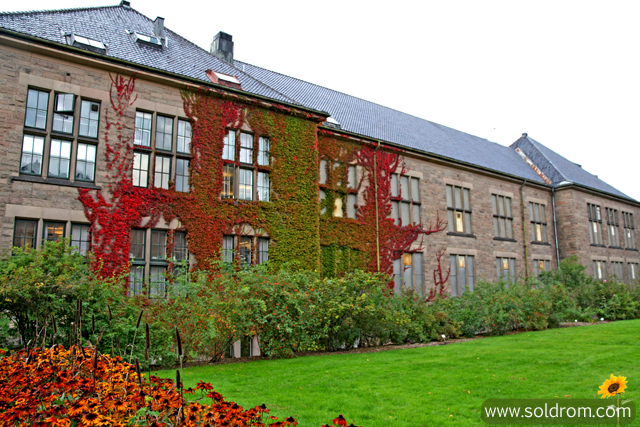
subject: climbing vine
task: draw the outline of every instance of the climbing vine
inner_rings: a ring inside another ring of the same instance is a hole
[[[404,172],[403,154],[400,150],[378,149],[365,142],[352,140],[336,132],[318,128],[321,117],[275,105],[258,104],[254,101],[204,88],[182,91],[184,109],[192,124],[191,153],[189,176],[190,192],[176,192],[174,184],[167,190],[154,187],[152,178],[149,188],[134,187],[131,176],[135,146],[126,113],[135,101],[135,79],[118,76],[112,77],[110,106],[106,115],[106,128],[104,134],[108,192],[79,189],[79,198],[91,223],[95,267],[104,277],[116,274],[129,262],[130,228],[154,227],[162,217],[166,221],[178,218],[181,229],[187,230],[190,252],[196,256],[198,268],[210,270],[221,257],[223,237],[227,235],[269,236],[269,262],[270,266],[320,270],[328,277],[359,268],[371,271],[378,270],[378,241],[380,271],[391,274],[394,260],[409,250],[418,237],[444,229],[441,220],[426,228],[416,224],[395,224],[391,217],[391,174]],[[239,171],[241,167],[267,173],[270,181],[270,201],[240,200],[236,197],[222,198],[225,166]],[[253,136],[252,164],[239,164],[240,143],[235,144],[236,153],[232,160],[222,159],[226,132],[244,131]],[[260,137],[269,138],[269,164],[258,164]],[[361,171],[356,183],[349,174],[349,165],[357,165]],[[361,198],[354,215],[347,216],[353,196]],[[326,161],[326,178],[319,184],[319,163]],[[172,230],[168,235],[167,254],[171,251],[174,236]],[[318,191],[325,196],[319,201]]]
[[[111,76],[110,105],[106,112],[106,125],[104,133],[107,186],[107,195],[101,189],[94,191],[83,188],[79,189],[79,200],[83,205],[85,214],[91,225],[90,229],[92,238],[93,266],[104,278],[120,273],[122,268],[128,265],[130,245],[130,228],[135,227],[151,227],[157,224],[161,214],[161,207],[169,204],[168,192],[158,189],[137,187],[133,185],[131,174],[133,163],[133,141],[126,125],[126,112],[138,97],[133,96],[135,88],[135,77],[127,78],[120,75]],[[142,223],[144,217],[149,217],[145,224]]]

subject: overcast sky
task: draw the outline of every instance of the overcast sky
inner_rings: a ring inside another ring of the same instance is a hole
[[[636,1],[434,1],[392,2],[329,0],[321,2],[245,0],[204,2],[149,0],[131,0],[131,6],[152,19],[163,16],[167,27],[207,50],[215,34],[222,30],[232,35],[237,59],[346,93],[506,145],[518,139],[523,132],[599,177],[631,197],[640,200],[639,176],[640,140],[635,128],[640,118],[640,2]],[[115,4],[104,0],[32,0],[1,5],[3,11],[52,9]]]

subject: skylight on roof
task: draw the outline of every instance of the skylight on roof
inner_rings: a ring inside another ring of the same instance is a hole
[[[221,80],[229,82],[236,84],[240,84],[240,81],[236,78],[233,76],[217,72],[214,71],[215,75],[217,76],[219,80]]]
[[[134,32],[135,40],[138,42],[158,47],[162,47],[162,41],[160,38],[153,36],[142,34],[143,33]]]
[[[70,44],[76,47],[83,48],[88,50],[97,51],[103,53],[106,51],[106,47],[104,43],[98,40],[93,39],[75,34],[70,34]]]

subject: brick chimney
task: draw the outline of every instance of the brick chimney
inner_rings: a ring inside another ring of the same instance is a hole
[[[212,44],[211,42],[210,52],[211,54],[228,63],[231,64],[233,63],[233,53],[234,45],[232,40],[232,36],[221,31],[216,35],[215,35]]]

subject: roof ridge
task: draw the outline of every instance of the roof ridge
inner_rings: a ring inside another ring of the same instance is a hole
[[[542,152],[538,146],[537,147],[538,142],[531,138],[527,135],[526,138],[530,141],[532,145],[549,163],[554,169],[564,180],[565,181],[573,182],[566,177],[546,155],[546,154]]]
[[[9,12],[0,12],[0,15],[10,15],[33,14],[41,14],[57,12],[72,12],[79,11],[100,9],[121,7],[121,3],[116,5],[95,6],[59,9],[30,10]]]

